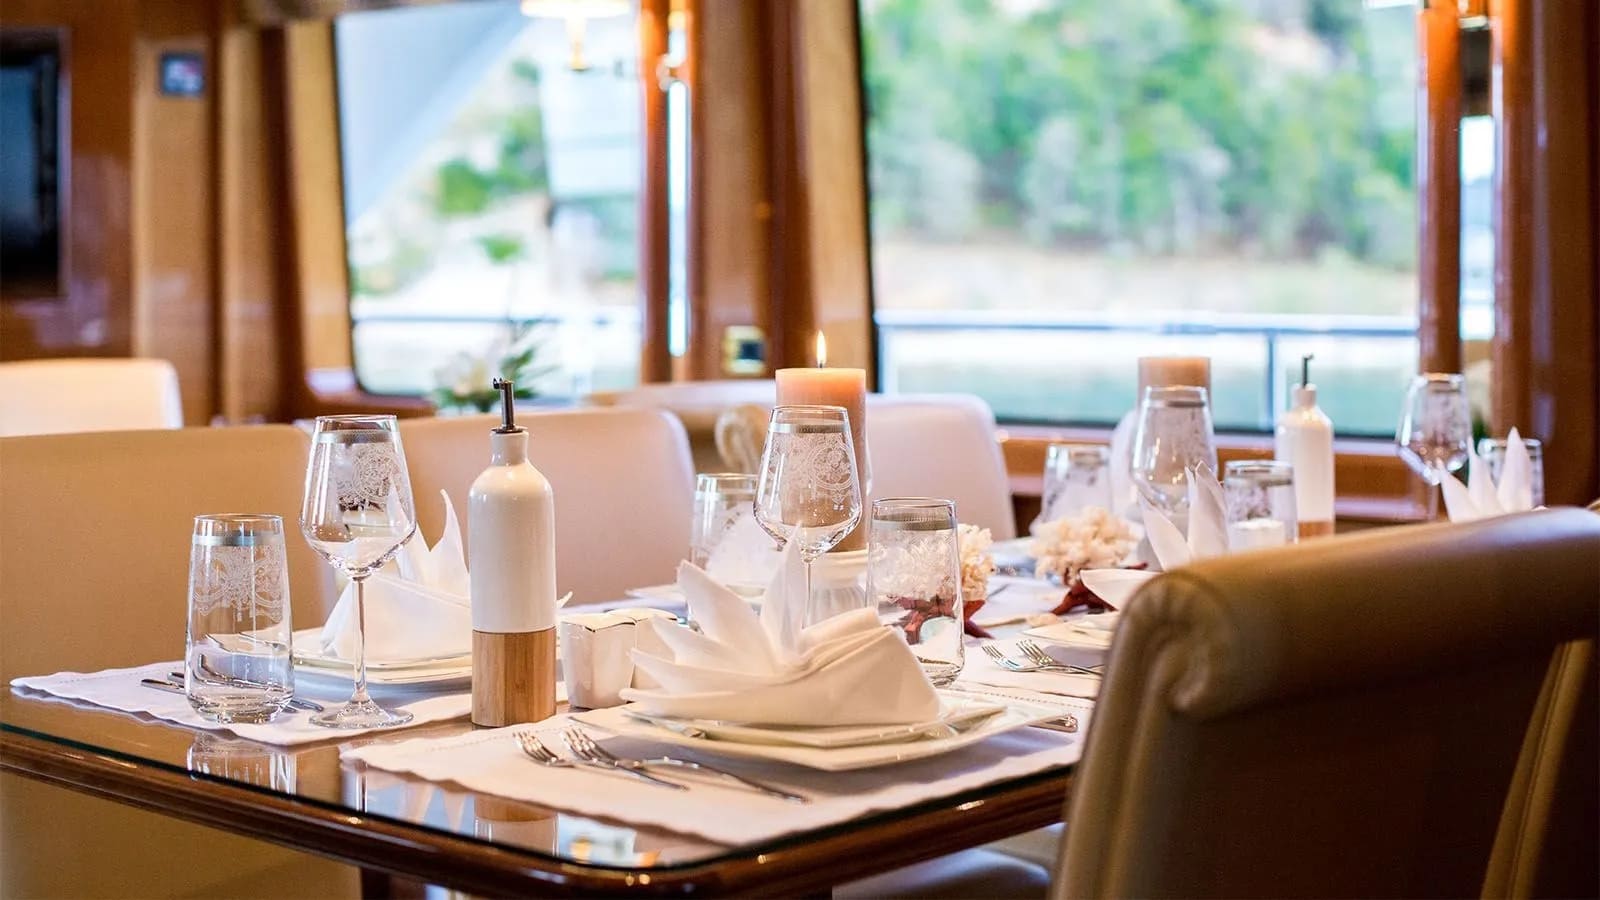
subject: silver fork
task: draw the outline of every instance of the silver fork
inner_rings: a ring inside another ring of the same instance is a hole
[[[202,660],[201,667],[204,672],[215,679],[232,684],[246,687],[259,688],[266,687],[261,683],[226,675],[212,668],[209,664]],[[321,704],[295,696],[287,703],[290,707],[312,712],[321,712],[325,709]],[[185,676],[183,672],[177,671],[168,672],[167,679],[181,688],[185,686]]]
[[[550,768],[593,768],[639,779],[649,783],[677,790],[687,790],[687,786],[652,776],[644,772],[598,763],[585,759],[569,759],[561,756],[548,749],[533,732],[513,732],[513,739],[523,753],[537,763]]]
[[[1051,658],[1046,664],[1032,660],[1020,661],[1007,657],[995,644],[984,644],[981,649],[1004,669],[1019,673],[1032,672],[1062,672],[1097,676],[1101,673],[1084,667],[1058,663]]]
[[[603,748],[584,731],[576,727],[565,729],[562,734],[564,741],[579,757],[636,771],[655,765],[664,765],[705,772],[727,778],[758,792],[791,802],[808,803],[810,799],[753,780],[731,772],[696,762],[664,756],[636,760],[621,758]]]
[[[1041,666],[1064,666],[1075,673],[1097,676],[1102,673],[1101,669],[1090,666],[1076,666],[1071,663],[1060,663],[1040,646],[1031,641],[1018,641],[1015,646],[1025,657]]]

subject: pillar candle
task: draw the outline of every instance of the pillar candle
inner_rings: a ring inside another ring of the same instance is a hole
[[[859,550],[865,547],[867,530],[865,526],[868,516],[867,484],[863,473],[867,472],[865,404],[866,382],[864,368],[825,368],[825,345],[818,333],[819,367],[778,369],[776,373],[776,397],[778,405],[826,405],[843,407],[847,413],[854,443],[858,482],[861,486],[863,506],[862,524],[835,547],[836,551]]]
[[[1142,401],[1146,388],[1185,385],[1202,387],[1211,392],[1211,360],[1207,357],[1170,357],[1150,356],[1138,358],[1138,377],[1139,381],[1137,402]]]

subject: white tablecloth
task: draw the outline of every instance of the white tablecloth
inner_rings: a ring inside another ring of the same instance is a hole
[[[1083,703],[1079,731],[1074,734],[1024,727],[938,757],[849,772],[824,772],[781,763],[710,755],[690,749],[622,737],[603,738],[606,747],[619,755],[639,757],[665,754],[707,762],[812,798],[807,805],[786,802],[710,779],[692,780],[665,769],[658,774],[693,786],[687,791],[672,791],[599,770],[546,768],[526,758],[511,738],[512,731],[531,727],[549,748],[563,748],[558,732],[573,723],[564,714],[536,725],[481,731],[448,738],[411,740],[344,750],[343,758],[392,772],[410,773],[430,780],[454,782],[475,790],[585,815],[655,826],[724,843],[744,844],[843,822],[871,812],[898,808],[1078,761],[1091,704]]]

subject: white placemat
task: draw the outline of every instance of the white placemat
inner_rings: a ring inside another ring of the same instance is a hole
[[[977,645],[969,644],[966,648],[964,666],[955,686],[959,688],[964,684],[984,684],[1073,697],[1092,698],[1097,696],[1102,679],[1096,676],[1059,672],[1015,672],[1002,667]],[[1074,652],[1075,648],[1048,647],[1046,652],[1063,662],[1085,666],[1098,665],[1105,661],[1104,654],[1093,651]],[[1009,658],[1022,661],[1025,655],[1017,648],[1015,640],[992,641]]]
[[[997,626],[1022,622],[1032,615],[1047,614],[1061,602],[1066,593],[1064,589],[1045,580],[1022,577],[995,575],[989,581],[989,594],[983,606],[971,616],[973,622],[983,628],[992,628]]]
[[[162,679],[169,672],[182,670],[182,662],[174,661],[123,669],[110,669],[93,673],[64,672],[51,675],[17,678],[10,685],[42,692],[55,697],[85,702],[121,712],[142,714],[190,728],[231,733],[245,739],[284,746],[360,736],[368,730],[331,729],[311,724],[309,711],[296,711],[292,714],[281,714],[275,721],[261,724],[223,724],[206,719],[195,712],[184,695],[145,687],[139,683],[144,678]],[[412,712],[414,719],[401,728],[467,716],[471,711],[471,692],[439,693],[373,691],[383,705]],[[328,706],[347,701],[350,689],[346,685],[341,692],[297,690],[297,695]]]
[[[612,753],[637,758],[664,754],[706,762],[811,798],[808,804],[786,802],[708,778],[702,780],[664,769],[657,774],[692,786],[685,792],[648,785],[617,774],[589,769],[560,769],[541,766],[522,755],[511,736],[518,726],[438,739],[418,739],[344,750],[341,757],[385,770],[412,774],[434,781],[450,781],[471,789],[585,815],[662,828],[723,843],[746,844],[835,824],[875,811],[898,808],[1076,762],[1081,755],[1083,726],[1074,734],[1024,727],[938,757],[863,770],[830,773],[776,762],[727,757],[630,738],[602,737],[597,729],[589,729]],[[566,753],[558,732],[572,723],[564,714],[530,727],[548,748]],[[1085,727],[1092,704],[1084,703],[1079,722]]]

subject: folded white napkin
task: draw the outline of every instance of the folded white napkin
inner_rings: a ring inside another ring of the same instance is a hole
[[[1490,477],[1488,466],[1468,443],[1468,469],[1471,484],[1464,484],[1455,476],[1447,476],[1440,481],[1449,518],[1454,523],[1532,510],[1532,465],[1526,447],[1517,429],[1513,428],[1508,435],[1506,453],[1498,484]]]
[[[1229,548],[1226,509],[1223,492],[1214,472],[1203,464],[1190,471],[1187,485],[1189,502],[1188,531],[1187,536],[1163,513],[1156,509],[1141,497],[1140,502],[1146,534],[1161,571],[1117,569],[1088,569],[1079,574],[1083,583],[1100,598],[1122,611],[1145,583],[1162,572],[1169,571],[1198,560],[1225,554]]]
[[[368,578],[365,594],[365,657],[369,661],[393,661],[469,655],[471,651],[471,617],[468,574],[457,517],[447,493],[441,490],[446,512],[445,526],[437,543],[429,550],[420,531],[399,550],[394,559]],[[348,584],[325,624],[320,636],[323,653],[342,659],[354,659],[356,635],[355,584]]]
[[[629,688],[620,694],[650,714],[762,724],[810,726],[913,723],[937,717],[941,703],[908,646],[895,630],[881,624],[874,609],[864,608],[843,613],[793,633],[791,641],[774,637],[746,601],[687,561],[679,565],[678,581],[700,633],[653,619],[640,623],[640,631],[652,630],[667,650],[659,655],[637,648],[632,653],[637,668],[660,683],[656,689]]]

